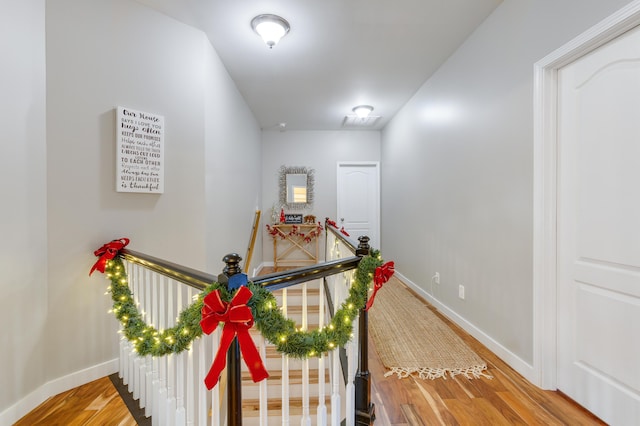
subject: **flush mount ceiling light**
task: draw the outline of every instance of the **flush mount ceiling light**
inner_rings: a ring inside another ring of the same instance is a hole
[[[251,24],[254,31],[261,36],[264,41],[270,49],[279,42],[279,40],[289,32],[290,26],[286,20],[279,16],[271,14],[261,14],[252,19]]]
[[[344,128],[353,127],[369,127],[374,125],[381,117],[372,115],[374,108],[369,105],[359,105],[351,109],[355,115],[349,115],[345,116],[342,124]]]
[[[368,117],[371,112],[372,112],[374,108],[372,106],[368,105],[360,105],[355,107],[351,110],[360,118],[364,118]]]

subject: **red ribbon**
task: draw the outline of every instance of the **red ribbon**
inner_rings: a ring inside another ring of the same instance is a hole
[[[99,257],[98,261],[94,264],[90,271],[89,276],[97,269],[99,272],[104,273],[107,261],[115,258],[119,251],[129,244],[130,239],[126,238],[120,238],[122,239],[114,240],[104,245],[99,249],[93,252],[95,256]]]
[[[390,261],[381,266],[377,267],[374,274],[374,290],[365,307],[365,311],[369,310],[373,304],[377,292],[391,277],[394,273],[394,262]]]
[[[220,344],[211,368],[204,381],[209,391],[217,384],[220,375],[226,364],[227,352],[234,338],[237,337],[240,350],[254,382],[258,382],[270,376],[264,366],[261,358],[248,330],[253,326],[254,320],[250,307],[246,305],[253,295],[251,291],[245,286],[241,286],[229,303],[224,302],[221,298],[219,289],[210,293],[203,299],[202,317],[200,324],[203,332],[210,335],[217,327],[220,322],[224,322]]]
[[[350,236],[348,232],[344,229],[344,228],[343,226],[340,230],[341,233],[348,237]]]
[[[332,220],[328,219],[325,221],[330,225],[337,229],[338,228],[336,222]]]

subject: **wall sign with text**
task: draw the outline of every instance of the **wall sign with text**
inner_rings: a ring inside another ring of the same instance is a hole
[[[303,215],[301,214],[285,214],[285,224],[302,224],[303,222]]]
[[[164,117],[156,114],[148,113],[122,107],[117,107],[117,145],[116,168],[116,191],[121,192],[130,192],[160,194],[164,192]]]

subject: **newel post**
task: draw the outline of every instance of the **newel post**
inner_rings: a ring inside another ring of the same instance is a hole
[[[371,400],[371,390],[370,373],[368,369],[368,312],[361,308],[359,318],[359,346],[358,369],[355,376],[355,425],[372,425],[375,419],[375,407]],[[359,245],[356,251],[356,255],[361,257],[369,254],[370,250],[369,242],[370,238],[366,236],[358,237]]]
[[[227,416],[228,420],[227,424],[230,426],[242,426],[242,404],[241,381],[241,358],[239,344],[235,336],[227,353]],[[218,275],[218,283],[228,286],[229,277],[242,272],[239,264],[242,259],[237,253],[232,253],[225,256],[223,260],[226,264],[223,270],[223,273]]]

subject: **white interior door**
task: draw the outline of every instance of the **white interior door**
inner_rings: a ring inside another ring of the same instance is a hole
[[[558,272],[557,295],[557,380],[558,388],[608,423],[616,425],[640,425],[640,31],[637,27],[594,51],[559,70],[558,129],[558,219],[557,264]]]
[[[370,238],[370,247],[380,250],[379,237],[379,219],[380,215],[379,186],[379,162],[339,162],[337,178],[337,222],[339,227],[343,227],[355,241],[360,236],[365,235]]]

